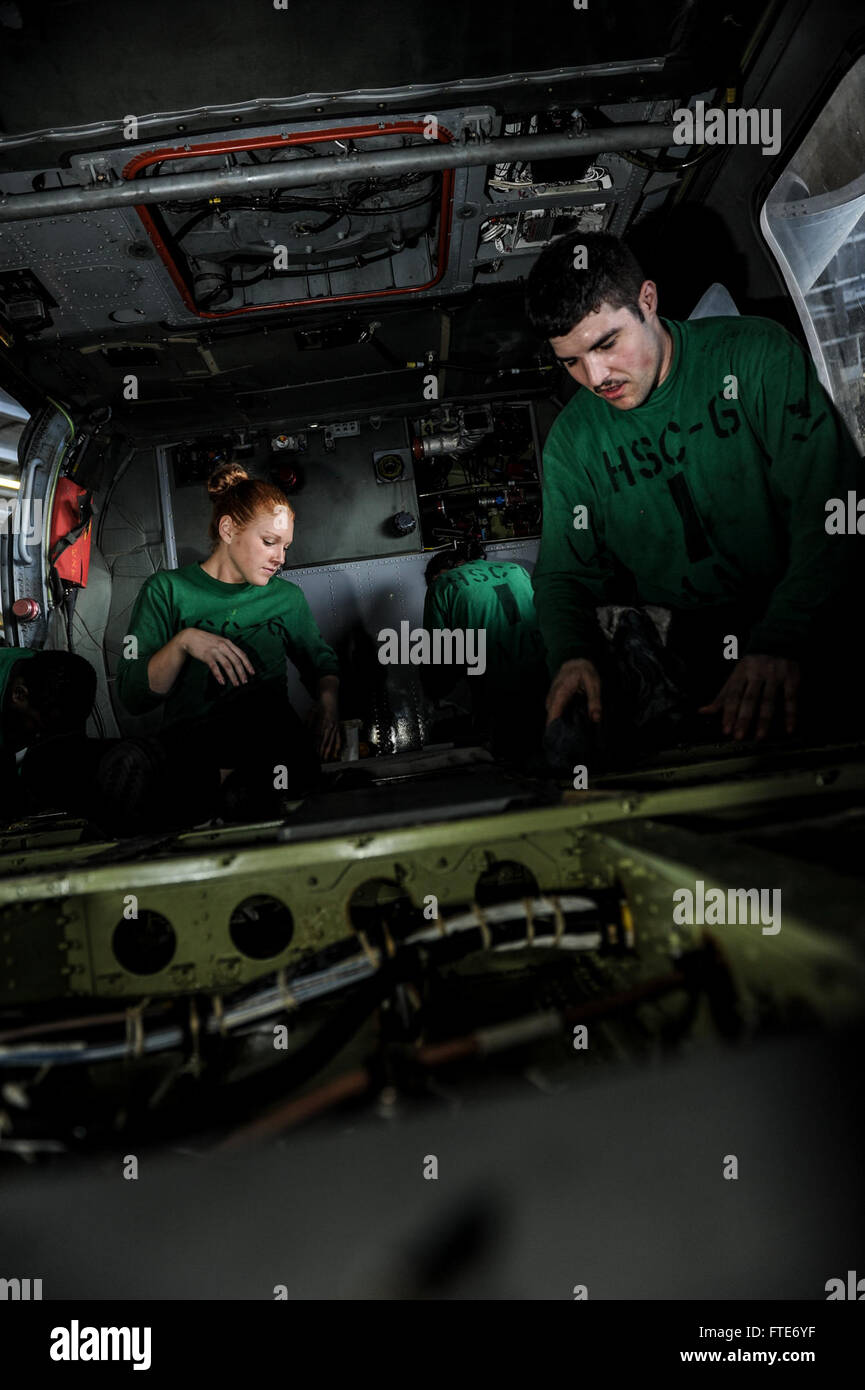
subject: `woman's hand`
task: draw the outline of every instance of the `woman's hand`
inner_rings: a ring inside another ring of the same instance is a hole
[[[319,700],[311,715],[312,732],[321,760],[326,761],[336,760],[339,756],[342,741],[339,720],[338,695],[338,678],[331,676],[321,678],[319,690]]]
[[[255,675],[255,668],[245,653],[228,639],[218,634],[195,628],[187,628],[177,634],[177,641],[184,654],[205,663],[220,685],[226,685],[225,675],[233,685],[238,686],[247,683],[248,677]]]
[[[319,703],[315,708],[312,715],[312,728],[313,736],[321,761],[332,761],[338,759],[341,749],[341,732],[338,718],[326,707]]]

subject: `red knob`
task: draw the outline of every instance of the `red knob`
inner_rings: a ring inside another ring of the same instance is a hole
[[[29,621],[38,617],[40,613],[40,605],[35,599],[24,597],[14,601],[12,607],[12,611],[15,617],[22,621]]]

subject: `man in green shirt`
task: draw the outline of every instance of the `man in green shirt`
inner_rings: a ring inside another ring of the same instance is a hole
[[[424,685],[431,696],[442,696],[464,672],[471,694],[476,734],[489,739],[498,757],[522,761],[541,745],[543,698],[547,683],[542,640],[537,622],[530,574],[518,563],[480,559],[469,560],[456,551],[443,551],[433,556],[426,569],[427,591],[422,622],[427,632],[444,631],[483,634],[483,641],[472,646],[473,666],[428,665],[423,668]]]
[[[838,650],[839,619],[854,579],[856,536],[826,534],[827,503],[862,485],[862,461],[804,352],[786,330],[767,319],[728,317],[679,322],[659,317],[657,291],[625,246],[607,234],[562,237],[542,254],[527,281],[527,315],[580,388],[555,420],[544,450],[543,535],[533,588],[552,681],[547,701],[548,727],[555,725],[578,695],[585,704],[584,732],[600,725],[608,703],[606,686],[617,678],[597,617],[603,604],[660,605],[672,614],[665,649],[666,671],[677,676],[686,702],[704,714],[720,715],[724,732],[742,740],[752,729],[759,740],[782,721],[788,734],[797,726],[800,680],[817,686]]]

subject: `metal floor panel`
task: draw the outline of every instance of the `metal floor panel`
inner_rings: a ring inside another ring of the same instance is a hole
[[[498,814],[516,806],[536,805],[551,800],[550,794],[495,767],[458,770],[428,776],[393,786],[383,784],[310,798],[279,831],[278,840],[290,843],[336,835],[355,835],[360,827],[369,832]]]

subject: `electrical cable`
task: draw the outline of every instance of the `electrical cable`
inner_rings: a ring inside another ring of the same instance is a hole
[[[0,1035],[0,1067],[39,1066],[49,1063],[64,1065],[121,1059],[129,1056],[129,1041],[90,1045],[77,1040],[59,1042],[47,1047],[40,1042],[13,1047],[4,1042],[7,1033]],[[397,954],[388,964],[395,969],[400,951],[422,946],[433,963],[437,958],[454,959],[485,944],[475,912],[469,912],[441,925],[408,934],[399,944]],[[286,983],[293,1000],[298,1004],[353,986],[382,973],[379,961],[361,952],[325,969],[294,977]],[[242,1027],[285,1009],[285,990],[274,986],[223,1012],[221,1024],[212,1015],[204,1026],[207,1033]],[[592,950],[602,945],[599,930],[562,933],[557,926],[555,905],[545,897],[530,901],[536,943],[552,936],[554,943],[567,949]],[[520,944],[525,912],[525,903],[503,903],[483,909],[492,949],[513,949]],[[173,1049],[183,1044],[184,1028],[173,1025],[142,1036],[137,1051],[151,1054]],[[595,901],[572,894],[559,898],[561,912],[589,916],[598,912]]]
[[[357,257],[347,264],[335,265],[327,262],[318,269],[308,267],[300,270],[276,270],[269,266],[257,275],[244,279],[230,278],[228,282],[233,288],[245,288],[266,279],[305,278],[317,274],[335,274],[346,270],[361,269],[382,260],[391,259],[393,252],[385,251],[374,255]],[[227,262],[230,266],[234,262]]]
[[[434,187],[429,193],[408,202],[394,202],[384,208],[364,208],[363,203],[364,198],[392,191],[401,191],[401,187],[395,180],[380,187],[362,186],[360,199],[299,197],[284,190],[275,189],[267,198],[255,200],[243,197],[223,196],[217,205],[209,201],[190,204],[166,203],[162,210],[172,212],[186,210],[191,206],[196,210],[185,224],[173,231],[172,235],[176,241],[182,240],[194,226],[207,215],[218,215],[227,211],[309,210],[324,211],[345,216],[353,212],[366,217],[386,215],[424,205],[434,200],[439,190]]]

